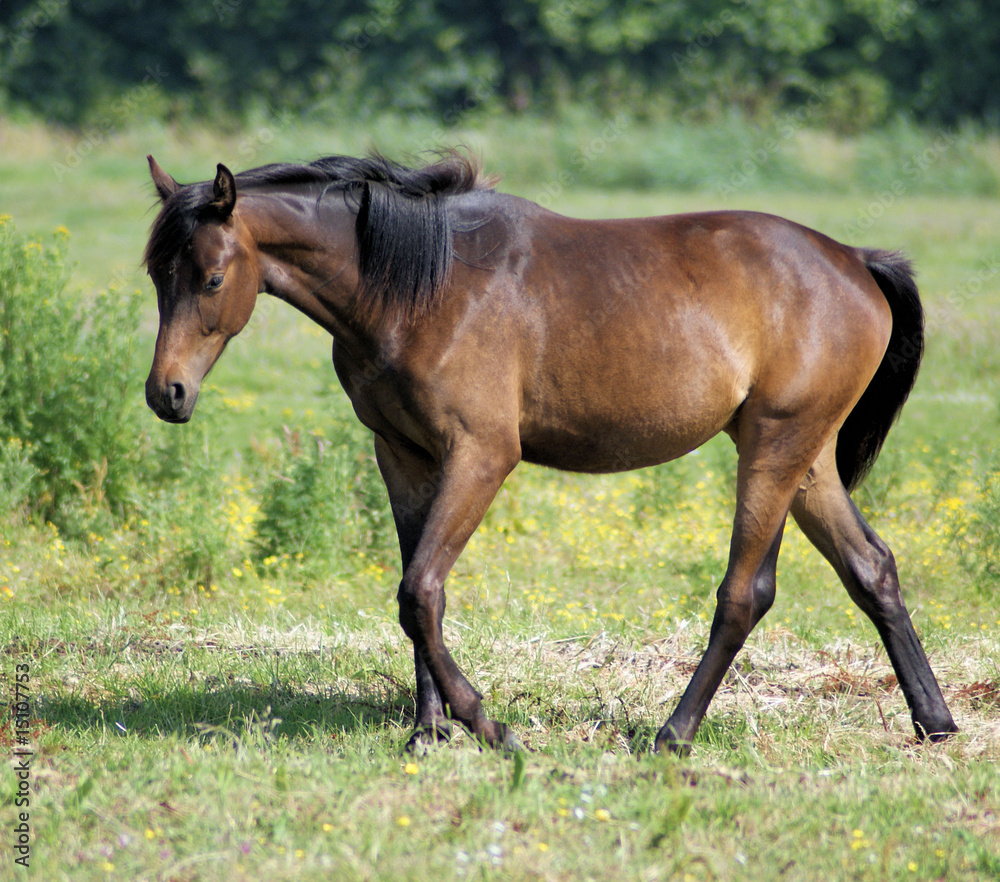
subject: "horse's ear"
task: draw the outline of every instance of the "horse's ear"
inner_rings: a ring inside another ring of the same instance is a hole
[[[231,215],[236,203],[236,183],[233,174],[227,167],[220,163],[217,167],[217,174],[213,186],[213,199],[209,206],[225,220]]]
[[[168,174],[161,168],[150,153],[147,158],[152,178],[156,189],[162,201],[166,201],[171,195],[179,189],[179,184]]]

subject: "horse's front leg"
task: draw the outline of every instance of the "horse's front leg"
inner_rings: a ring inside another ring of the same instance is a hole
[[[440,481],[440,471],[433,469],[429,461],[410,452],[394,449],[376,435],[375,440],[376,458],[388,492],[401,552],[402,568],[404,574],[412,560]],[[422,655],[415,648],[414,659],[416,690],[415,728],[407,744],[407,750],[414,751],[426,743],[450,740],[452,724],[446,713],[443,700]]]
[[[442,629],[445,606],[444,581],[518,457],[509,450],[487,449],[470,441],[454,447],[442,465],[431,458],[377,438],[375,453],[388,490],[401,547],[403,574],[398,593],[400,623],[414,645],[417,692],[416,727],[407,747],[413,749],[426,739],[448,738],[451,718],[459,721],[486,744],[497,747],[511,747],[516,742],[507,727],[484,716],[480,695],[461,672],[444,643]]]

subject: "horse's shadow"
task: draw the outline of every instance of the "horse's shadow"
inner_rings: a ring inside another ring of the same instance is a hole
[[[36,718],[51,729],[75,732],[101,730],[127,737],[158,739],[172,734],[184,739],[215,740],[259,743],[277,737],[292,739],[335,738],[364,730],[406,730],[413,725],[414,693],[401,686],[360,688],[353,692],[329,688],[313,690],[282,685],[211,685],[193,682],[142,697],[120,696],[90,698],[77,694],[50,693],[36,696],[34,711]]]

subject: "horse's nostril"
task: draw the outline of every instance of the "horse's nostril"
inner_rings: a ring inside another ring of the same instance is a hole
[[[171,404],[175,410],[180,408],[184,403],[186,396],[186,391],[184,385],[181,383],[174,383],[170,385],[169,390],[171,398]]]

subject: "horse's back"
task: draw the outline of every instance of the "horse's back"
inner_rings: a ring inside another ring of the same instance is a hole
[[[633,220],[581,221],[544,213],[533,217],[531,259],[525,262],[520,293],[524,310],[530,315],[523,359],[521,442],[525,459],[558,467],[587,471],[611,471],[646,466],[681,456],[728,427],[752,392],[772,398],[775,413],[802,407],[824,382],[835,382],[844,356],[868,359],[873,373],[884,347],[886,304],[854,250],[809,229],[774,216],[747,212],[713,212]],[[844,397],[853,396],[854,368],[843,373]]]

